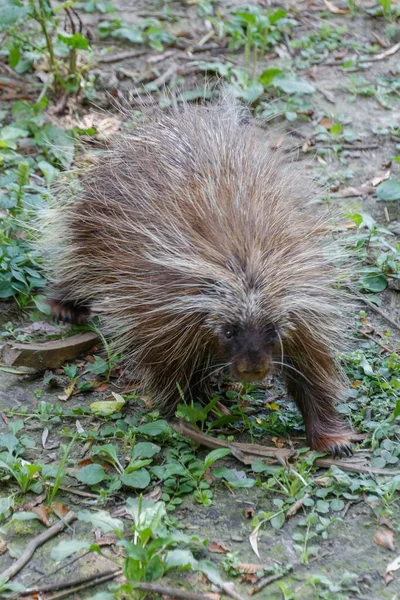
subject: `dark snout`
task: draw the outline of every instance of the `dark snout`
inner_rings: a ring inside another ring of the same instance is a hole
[[[269,356],[265,355],[259,355],[255,357],[243,357],[233,362],[231,370],[232,370],[232,376],[236,379],[251,382],[256,382],[263,381],[269,374],[271,370],[271,361]]]

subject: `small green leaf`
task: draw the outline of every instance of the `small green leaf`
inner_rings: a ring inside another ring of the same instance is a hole
[[[330,506],[332,511],[338,512],[344,509],[345,505],[343,501],[344,500],[337,499],[330,501]]]
[[[378,293],[384,291],[388,287],[388,283],[387,279],[385,275],[381,274],[382,275],[370,275],[362,278],[361,281],[364,289],[371,292]]]
[[[96,485],[102,481],[106,478],[106,474],[102,466],[97,464],[92,464],[86,466],[82,468],[77,472],[76,477],[79,481],[88,485]]]
[[[91,545],[91,541],[75,540],[65,540],[67,541],[62,541],[52,550],[51,555],[51,559],[58,561],[63,560],[68,557],[77,552],[82,550],[86,550],[90,549]]]
[[[274,67],[270,67],[262,72],[259,78],[259,81],[265,86],[269,85],[273,80],[276,77],[282,74],[282,70]]]
[[[278,514],[271,519],[271,526],[275,529],[281,529],[285,522],[285,515],[282,511],[282,513]]]
[[[123,522],[119,519],[111,517],[109,513],[103,510],[99,510],[94,512],[87,510],[80,510],[77,515],[78,520],[88,523],[92,524],[93,528],[99,528],[103,533],[107,533],[116,531],[123,532],[124,529]]]
[[[398,400],[395,407],[393,414],[393,419],[395,419],[400,416],[400,400]]]
[[[138,489],[142,489],[146,488],[149,484],[151,479],[149,472],[145,469],[141,469],[128,473],[124,473],[121,477],[122,484],[126,486]]]
[[[400,200],[400,180],[388,180],[381,182],[377,188],[377,195],[378,201],[393,201]]]
[[[342,126],[340,123],[336,123],[331,126],[330,131],[332,134],[333,135],[337,136],[338,135],[342,132]]]
[[[46,180],[46,184],[51,184],[56,179],[59,174],[59,170],[57,169],[52,165],[46,161],[43,160],[38,163],[38,167],[42,172]]]
[[[168,423],[164,420],[158,420],[160,421],[155,421],[138,426],[136,429],[137,432],[142,433],[151,437],[154,437],[160,435],[164,435],[170,433],[170,429]]]
[[[18,64],[20,60],[21,55],[19,46],[15,44],[13,44],[9,49],[8,59],[10,67],[14,69]]]
[[[159,446],[150,442],[140,442],[135,444],[132,454],[132,459],[141,458],[151,458],[161,450]]]
[[[212,451],[205,457],[204,462],[205,468],[207,469],[218,460],[225,457],[226,456],[231,454],[231,450],[228,448],[220,448]]]
[[[329,513],[330,506],[329,502],[324,501],[322,500],[318,500],[316,504],[315,509],[318,513],[326,514]]]
[[[175,549],[167,553],[165,560],[165,566],[166,570],[177,568],[190,568],[194,569],[197,563],[197,562],[190,550]]]
[[[12,520],[16,520],[25,521],[30,520],[39,519],[38,515],[32,512],[25,511],[21,511],[19,512],[15,512],[12,517]]]
[[[87,50],[89,47],[89,40],[80,33],[76,33],[72,35],[64,35],[60,33],[58,35],[58,39],[67,45],[73,48]]]
[[[315,92],[315,88],[311,84],[306,81],[286,78],[276,77],[271,84],[289,94],[311,94]]]

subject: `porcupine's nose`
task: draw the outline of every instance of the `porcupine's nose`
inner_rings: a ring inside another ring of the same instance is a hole
[[[268,374],[269,370],[269,363],[265,362],[258,364],[249,364],[246,362],[239,361],[236,365],[235,372],[236,370],[236,377],[241,380],[248,381],[261,381],[265,379]]]

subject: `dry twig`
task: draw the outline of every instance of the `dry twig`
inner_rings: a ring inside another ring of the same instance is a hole
[[[64,528],[75,520],[76,516],[74,512],[70,511],[64,518],[56,523],[51,527],[40,534],[28,542],[20,558],[13,563],[10,567],[0,574],[0,580],[4,580],[7,581],[15,576],[29,561],[38,547],[61,532]]]

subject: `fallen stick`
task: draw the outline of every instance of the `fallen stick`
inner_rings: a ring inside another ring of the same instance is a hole
[[[136,589],[147,591],[154,594],[159,594],[163,596],[167,596],[184,600],[209,600],[209,596],[207,595],[197,593],[184,590],[161,585],[162,584],[146,583],[145,582],[136,584]],[[244,600],[244,598],[234,591],[229,583],[226,583],[222,585],[218,585],[222,592],[235,600]]]
[[[120,569],[116,569],[108,571],[102,573],[98,573],[79,579],[72,580],[50,584],[34,586],[34,587],[27,588],[22,592],[20,592],[22,596],[25,596],[33,594],[41,594],[54,591],[58,591],[75,587],[84,584],[91,583],[96,586],[100,578],[103,581],[117,577],[123,571]],[[67,592],[71,594],[71,591]]]
[[[204,446],[212,448],[230,448],[233,456],[245,464],[250,464],[259,458],[274,458],[287,467],[287,461],[297,453],[293,450],[283,448],[269,447],[255,444],[251,444],[231,442],[212,437],[202,433],[198,428],[184,421],[179,421],[172,424],[173,429],[178,433]]]
[[[116,577],[117,573],[112,574],[108,574],[101,576],[99,576],[95,579],[86,583],[82,583],[82,584],[72,588],[71,587],[62,591],[51,596],[47,597],[47,600],[60,600],[63,598],[70,598],[71,595],[89,588],[100,584],[110,580]],[[120,570],[119,574],[122,572]]]
[[[59,533],[64,530],[64,528],[76,519],[76,514],[70,510],[64,518],[45,531],[28,542],[20,558],[13,563],[10,567],[0,574],[0,580],[4,580],[7,581],[12,578],[21,571],[23,567],[27,564],[37,549],[39,547],[47,541],[55,536]]]

